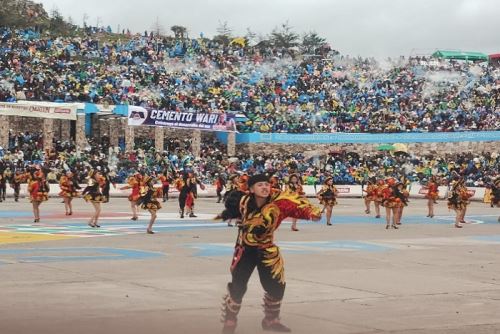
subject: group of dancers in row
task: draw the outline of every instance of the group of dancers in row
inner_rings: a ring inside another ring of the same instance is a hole
[[[366,190],[365,202],[366,206],[366,213],[370,213],[370,202],[374,200],[377,213],[377,218],[380,218],[380,204],[386,208],[387,218],[387,229],[391,227],[397,229],[400,222],[404,206],[408,203],[409,192],[405,189],[405,185],[393,178],[385,180],[380,180],[377,184],[371,179]],[[326,225],[332,226],[332,217],[333,207],[337,204],[338,190],[335,185],[332,177],[327,177],[316,196],[322,206],[322,210],[326,215]],[[286,183],[282,185],[279,178],[275,176],[270,177],[271,191],[276,192],[285,191],[293,193],[305,198],[305,194],[299,174],[291,174]],[[225,197],[229,197],[232,192],[240,192],[244,193],[248,192],[246,182],[249,177],[245,174],[240,176],[236,174],[231,176]],[[297,224],[297,219],[293,218],[291,227],[292,231],[298,231]],[[392,224],[390,223],[392,216]]]
[[[99,228],[99,219],[101,212],[101,204],[109,202],[109,194],[111,186],[116,187],[108,173],[96,169],[88,170],[86,187],[82,190],[73,173],[68,172],[60,178],[59,184],[60,188],[59,195],[64,202],[66,215],[73,215],[72,199],[81,197],[93,206],[94,211],[88,223],[91,228]],[[149,211],[151,217],[146,232],[150,234],[154,234],[152,229],[157,217],[157,212],[162,206],[159,199],[163,198],[164,203],[168,198],[168,193],[171,180],[166,173],[161,174],[158,179],[146,174],[136,173],[128,179],[126,185],[119,190],[131,189],[131,193],[128,197],[132,212],[132,220],[138,220],[138,208]],[[50,186],[42,170],[36,170],[22,174],[19,182],[27,182],[29,197],[33,207],[34,223],[40,222],[40,204],[49,199]],[[204,190],[204,186],[193,173],[184,173],[175,179],[174,183],[179,193],[179,206],[181,219],[186,213],[190,217],[197,217],[194,213],[194,202],[197,197],[197,186]],[[16,202],[19,196],[19,189],[15,193]],[[160,187],[155,186],[157,181],[161,183]]]
[[[374,203],[376,218],[381,218],[380,207],[384,207],[386,214],[386,229],[399,229],[404,209],[409,204],[409,181],[404,177],[399,180],[393,177],[378,179],[372,176],[363,187],[363,194],[366,214],[371,214],[371,203]],[[465,186],[464,179],[456,175],[450,184],[447,200],[447,205],[450,210],[454,210],[456,214],[454,227],[462,228],[465,221],[465,214],[472,195]],[[331,225],[333,207],[337,204],[338,191],[334,184],[332,177],[327,177],[316,195],[323,207],[322,211],[326,213],[326,224]],[[285,184],[281,184],[281,180],[276,176],[270,176],[271,191],[278,192],[284,190],[305,197],[300,175],[292,173]],[[428,212],[427,217],[434,218],[434,206],[439,198],[439,189],[440,181],[436,176],[432,176],[425,187]],[[245,174],[241,175],[235,174],[229,178],[229,182],[226,188],[225,198],[234,191],[248,192],[248,187],[246,183],[249,177]],[[491,206],[500,206],[500,176],[491,184]],[[297,224],[297,219],[292,218],[291,231],[298,231]],[[220,190],[218,190],[219,201],[220,203]]]
[[[365,213],[370,214],[370,203],[373,201],[376,213],[376,218],[380,218],[380,205],[386,208],[387,229],[389,229],[391,213],[393,218],[391,227],[395,228],[401,224],[401,217],[403,212],[403,208],[408,205],[409,190],[407,190],[408,182],[404,179],[396,182],[394,178],[376,180],[372,178],[368,181],[366,189],[363,189],[366,209]],[[449,186],[447,197],[447,205],[449,209],[455,211],[455,228],[462,228],[465,221],[466,211],[473,193],[469,192],[462,177],[455,175]],[[427,217],[434,218],[434,207],[439,197],[439,188],[440,182],[436,176],[431,176],[429,181],[425,187],[426,191],[425,196],[427,203],[428,212]],[[491,184],[491,206],[500,206],[500,176]]]
[[[149,211],[151,217],[146,232],[154,235],[152,228],[157,218],[157,212],[162,206],[159,199],[168,200],[169,187],[172,182],[179,193],[178,201],[180,218],[188,217],[195,217],[194,206],[198,188],[206,189],[193,172],[185,172],[173,178],[166,172],[154,177],[146,174],[136,173],[127,179],[127,183],[121,190],[131,189],[131,193],[128,197],[132,213],[132,220],[138,220],[138,208]],[[371,201],[374,203],[376,218],[381,218],[380,207],[384,207],[386,214],[386,229],[399,229],[404,209],[409,204],[409,182],[403,177],[400,181],[395,178],[378,179],[371,177],[363,188],[365,213],[370,214]],[[69,171],[59,179],[60,195],[64,203],[66,215],[73,215],[72,200],[76,197],[82,197],[93,206],[94,212],[87,224],[91,227],[100,227],[98,222],[101,212],[101,204],[109,201],[110,186],[116,187],[106,170],[91,169],[87,176],[87,186],[82,190],[74,174]],[[42,170],[38,169],[24,173],[16,172],[13,178],[14,198],[18,201],[21,182],[28,182],[28,190],[33,208],[34,222],[40,222],[40,204],[48,199],[49,185]],[[448,192],[448,208],[456,211],[455,227],[461,228],[465,222],[465,216],[471,195],[465,186],[463,178],[455,175]],[[326,214],[326,225],[332,225],[332,209],[337,203],[338,191],[334,184],[332,177],[327,177],[316,195]],[[226,201],[232,192],[248,193],[248,174],[232,174],[227,181],[224,197],[221,193],[220,179],[216,180],[217,202]],[[283,185],[282,180],[276,176],[271,176],[269,180],[272,192],[279,192],[283,190],[305,198],[305,194],[299,174],[291,174]],[[432,175],[426,187],[428,213],[427,217],[434,218],[434,207],[439,196],[439,179]],[[492,183],[491,204],[500,206],[500,177]],[[296,219],[292,219],[291,231],[298,231]],[[155,185],[159,180],[160,186]],[[227,224],[232,225],[231,220]]]

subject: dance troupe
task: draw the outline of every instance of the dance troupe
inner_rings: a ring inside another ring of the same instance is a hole
[[[62,198],[65,208],[65,215],[73,215],[72,199],[81,197],[87,202],[91,204],[94,210],[87,225],[93,228],[100,228],[99,219],[101,212],[101,204],[109,202],[109,194],[111,185],[116,188],[115,184],[107,171],[94,169],[87,172],[87,186],[82,190],[73,173],[68,172],[60,178],[59,184],[60,190],[58,195]],[[157,211],[162,208],[159,199],[168,200],[169,187],[172,180],[167,173],[162,173],[157,179],[149,175],[137,173],[128,178],[126,186],[120,187],[120,191],[130,189],[131,193],[128,197],[132,213],[132,220],[138,220],[138,208],[150,212],[151,217],[146,230],[146,234],[154,234],[153,227],[157,217]],[[50,186],[46,179],[45,173],[39,169],[15,176],[17,183],[13,184],[15,200],[18,201],[21,182],[27,182],[29,197],[33,207],[34,223],[40,222],[40,204],[49,199]],[[197,185],[202,190],[206,188],[193,173],[183,173],[174,183],[179,193],[179,206],[180,218],[184,218],[185,214],[191,217],[197,217],[194,213],[195,200],[197,196]],[[156,188],[156,181],[160,181],[161,185]]]
[[[249,279],[256,267],[264,293],[263,302],[264,316],[261,323],[263,330],[277,332],[290,332],[291,330],[280,321],[280,311],[286,285],[284,270],[284,262],[279,248],[274,242],[274,233],[285,218],[292,218],[292,231],[298,231],[297,219],[319,221],[324,213],[326,214],[326,225],[332,225],[332,209],[337,203],[338,190],[334,185],[333,178],[327,177],[317,193],[322,208],[314,206],[305,196],[300,176],[296,174],[290,175],[285,185],[281,184],[279,178],[265,174],[249,175],[234,174],[229,177],[228,183],[222,186],[223,180],[218,178],[215,185],[217,189],[218,202],[222,201],[221,188],[225,187],[226,191],[223,198],[225,209],[215,218],[226,221],[229,225],[236,225],[238,229],[235,247],[230,268],[232,279],[227,285],[227,294],[223,297],[222,310],[223,334],[233,334],[236,329],[238,316]],[[374,202],[376,218],[380,218],[380,205],[386,209],[386,229],[399,229],[404,208],[408,205],[409,192],[408,187],[409,183],[406,179],[398,180],[394,178],[380,179],[370,178],[363,188],[366,215],[370,213],[371,202]],[[147,230],[147,234],[154,234],[152,228],[161,205],[158,198],[169,199],[161,192],[173,182],[165,173],[159,176],[161,187],[155,187],[155,181],[151,176],[137,173],[128,179],[127,185],[120,189],[131,189],[129,199],[133,213],[132,220],[138,220],[137,211],[139,207],[150,212],[151,217]],[[101,203],[109,202],[109,190],[112,183],[106,172],[93,170],[88,173],[88,184],[81,192],[81,196],[94,207],[94,213],[88,224],[93,228],[99,228],[98,220],[101,210]],[[185,216],[194,217],[194,203],[197,196],[197,186],[203,187],[194,173],[184,173],[177,178],[174,183],[179,192],[179,212],[181,219]],[[448,207],[456,212],[455,227],[462,228],[467,207],[471,196],[464,184],[464,179],[456,175],[450,184],[448,194]],[[28,181],[28,188],[36,222],[40,222],[39,205],[48,199],[49,185],[42,170],[24,176]],[[68,172],[60,181],[61,192],[58,194],[63,198],[67,215],[73,215],[71,200],[80,195],[80,188],[72,173]],[[427,217],[434,218],[434,205],[439,196],[439,180],[432,176],[426,187],[428,213]],[[492,205],[500,206],[500,177],[491,186]]]

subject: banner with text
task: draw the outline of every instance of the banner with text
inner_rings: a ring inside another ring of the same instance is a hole
[[[171,111],[151,109],[135,106],[128,106],[128,125],[135,126],[153,126],[194,129],[213,131],[236,132],[236,125],[234,115],[222,113],[205,113],[195,112],[197,113]]]
[[[0,115],[13,116],[33,117],[57,119],[76,120],[77,118],[77,104],[60,103],[38,102],[30,102],[24,101],[22,102],[16,102],[12,103],[8,102],[0,102]]]
[[[465,132],[429,132],[421,133],[417,132],[393,133],[343,133],[339,132],[335,133],[320,133],[304,134],[282,133],[238,133],[236,136],[236,143],[262,143],[285,144],[326,144],[349,143],[369,143],[373,144],[392,143],[418,143],[463,142],[500,141],[500,131],[467,131]],[[222,133],[217,136],[223,142],[228,141],[224,134]]]

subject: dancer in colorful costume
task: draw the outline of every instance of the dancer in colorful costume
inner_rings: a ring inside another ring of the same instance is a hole
[[[261,283],[265,291],[263,303],[265,317],[262,321],[262,326],[264,330],[280,332],[290,332],[290,329],[281,323],[279,316],[285,289],[284,264],[279,248],[274,242],[274,232],[285,218],[290,217],[305,219],[319,220],[321,216],[320,209],[312,205],[305,199],[295,194],[287,192],[272,193],[268,175],[260,174],[250,177],[248,181],[249,193],[240,198],[238,206],[228,206],[229,198],[226,204],[226,209],[219,217],[225,220],[239,218],[237,242],[231,266],[232,280],[228,285],[228,293],[223,300],[223,308],[222,321],[224,325],[222,333],[227,334],[234,333],[237,322],[237,316],[240,309],[243,297],[247,289],[247,284],[253,271],[257,267]]]
[[[338,190],[333,184],[333,177],[329,177],[325,179],[324,184],[320,190],[317,194],[317,196],[323,206],[323,211],[327,210],[326,211],[326,219],[327,225],[332,226],[331,220],[333,207],[337,204],[336,198],[338,194]]]
[[[40,212],[39,208],[42,202],[47,201],[50,188],[48,183],[45,177],[45,174],[40,170],[36,170],[31,179],[28,183],[28,192],[30,195],[30,200],[32,204],[33,208],[34,220],[35,223],[40,222]]]

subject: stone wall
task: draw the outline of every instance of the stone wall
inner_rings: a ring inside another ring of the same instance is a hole
[[[12,116],[4,116],[8,117],[9,125],[9,129],[12,129],[14,133],[24,132],[28,132],[33,133],[43,131],[45,122],[43,118],[30,117]],[[70,140],[71,120],[64,120],[54,119],[53,122],[52,130],[54,137],[59,139],[66,140]]]
[[[370,153],[376,153],[379,144],[273,144],[258,143],[260,144],[239,144],[233,148],[231,144],[228,149],[231,156],[235,153],[250,153],[257,154],[309,152],[310,155],[326,153],[330,151],[353,151],[359,154]],[[126,134],[131,133],[128,127],[126,118],[108,117],[95,117],[93,124],[93,137],[98,139],[105,135],[109,137],[112,144],[116,144],[119,138],[125,138],[128,145],[133,145],[133,138],[147,138],[155,139],[155,128],[146,126],[133,127],[133,136],[127,140]],[[500,142],[452,142],[448,143],[418,143],[408,144],[408,151],[417,154],[436,154],[441,155],[446,153],[465,152],[495,152],[500,153]],[[0,126],[0,146],[7,146],[8,131],[9,127],[15,132],[40,132],[44,127],[44,120],[40,118],[9,116],[4,116],[4,120]],[[65,120],[53,120],[53,127],[52,132],[54,137],[66,140],[70,138],[71,121]],[[183,140],[187,138],[193,140],[194,130],[164,128],[163,133],[164,140],[175,139]],[[79,120],[76,126],[77,141],[82,145],[87,146],[84,134],[84,116],[79,116]],[[215,142],[216,138],[214,133],[201,131],[201,142]],[[156,133],[157,137],[161,133]]]
[[[379,152],[377,148],[380,144],[306,144],[302,145],[298,144],[274,144],[261,143],[257,144],[237,144],[237,152],[243,153],[260,154],[266,154],[279,153],[283,154],[290,153],[305,153],[310,155],[325,154],[331,151],[339,151],[344,150],[347,152],[355,152],[361,155],[366,154],[371,154]],[[420,155],[428,154],[443,155],[447,153],[474,152],[495,152],[500,153],[500,142],[451,142],[447,143],[413,143],[407,144],[408,152]]]

